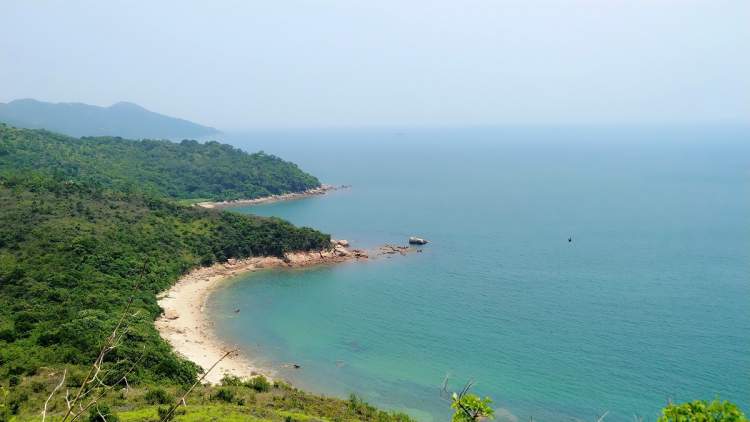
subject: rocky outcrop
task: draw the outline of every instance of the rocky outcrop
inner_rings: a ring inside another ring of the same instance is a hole
[[[388,255],[399,254],[404,255],[413,250],[407,246],[393,245],[387,245],[389,244],[381,246],[378,250],[378,255]]]
[[[412,236],[412,237],[409,238],[409,244],[424,245],[428,243],[428,241],[422,238]]]

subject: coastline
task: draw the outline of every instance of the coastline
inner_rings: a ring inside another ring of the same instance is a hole
[[[307,198],[313,196],[323,195],[329,192],[348,188],[349,186],[342,185],[338,186],[323,184],[321,186],[300,192],[295,192],[278,195],[273,195],[252,199],[243,199],[227,201],[213,202],[200,202],[195,204],[195,206],[211,209],[218,209],[237,206],[242,206],[263,204]]]
[[[237,275],[262,269],[277,268],[295,268],[343,262],[368,258],[367,253],[361,250],[345,248],[346,241],[332,241],[333,248],[329,251],[302,252],[287,254],[285,259],[274,257],[256,257],[237,260],[231,259],[224,263],[217,263],[209,267],[198,268],[181,277],[170,289],[157,295],[158,304],[165,311],[154,323],[162,338],[168,342],[177,354],[207,370],[227,352],[238,348],[223,342],[214,334],[212,322],[204,312],[205,305],[210,294],[224,281]],[[244,378],[261,374],[270,378],[274,376],[265,368],[260,368],[253,363],[251,359],[241,353],[233,353],[218,364],[206,377],[204,381],[214,384],[219,383],[225,373]]]

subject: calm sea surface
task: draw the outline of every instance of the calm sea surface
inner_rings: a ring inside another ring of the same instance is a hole
[[[269,132],[228,135],[221,139],[251,151],[263,150],[293,161],[326,183],[353,185],[351,189],[309,199],[234,210],[238,212],[277,216],[324,231],[364,248],[387,243],[404,243],[411,234],[431,239],[421,254],[313,269],[267,271],[235,279],[212,297],[209,305],[220,335],[304,390],[345,397],[353,391],[378,406],[406,411],[425,421],[448,421],[448,403],[440,396],[440,386],[447,375],[453,390],[474,379],[476,393],[493,397],[500,420],[591,420],[609,410],[608,421],[632,420],[634,414],[652,421],[666,401],[717,397],[733,400],[750,413],[750,130],[717,128],[562,128],[514,129],[401,130],[397,129]],[[288,362],[301,363],[302,370],[284,369]]]

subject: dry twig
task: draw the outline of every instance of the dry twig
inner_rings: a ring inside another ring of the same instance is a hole
[[[236,352],[238,350],[231,350],[227,352],[220,358],[205,372],[201,378],[194,383],[169,409],[166,415],[162,416],[161,422],[165,422],[170,420],[174,414],[176,410],[180,405],[185,403],[185,399],[192,391],[197,385],[201,383],[216,366],[223,360],[227,357]]]
[[[50,394],[44,404],[44,406],[42,412],[42,422],[44,422],[46,418],[47,412],[48,404],[54,395],[57,391],[57,390],[61,388],[65,380],[67,372],[66,368],[63,373],[63,375],[60,381]]]

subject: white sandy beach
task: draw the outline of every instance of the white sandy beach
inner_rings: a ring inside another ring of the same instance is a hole
[[[286,260],[274,257],[259,257],[240,260],[232,260],[197,269],[184,276],[169,290],[160,294],[158,303],[165,311],[155,324],[162,337],[169,342],[177,353],[207,370],[227,352],[237,348],[220,341],[213,332],[212,324],[204,311],[206,301],[213,290],[224,280],[241,273],[267,268],[282,267],[299,267],[348,261],[358,259],[367,259],[367,254],[361,251],[347,249],[342,246],[337,246],[330,251],[287,254]],[[206,382],[217,383],[226,373],[241,377],[247,377],[261,373],[269,378],[274,376],[265,368],[261,371],[251,360],[239,353],[235,353],[223,360],[206,378]]]

